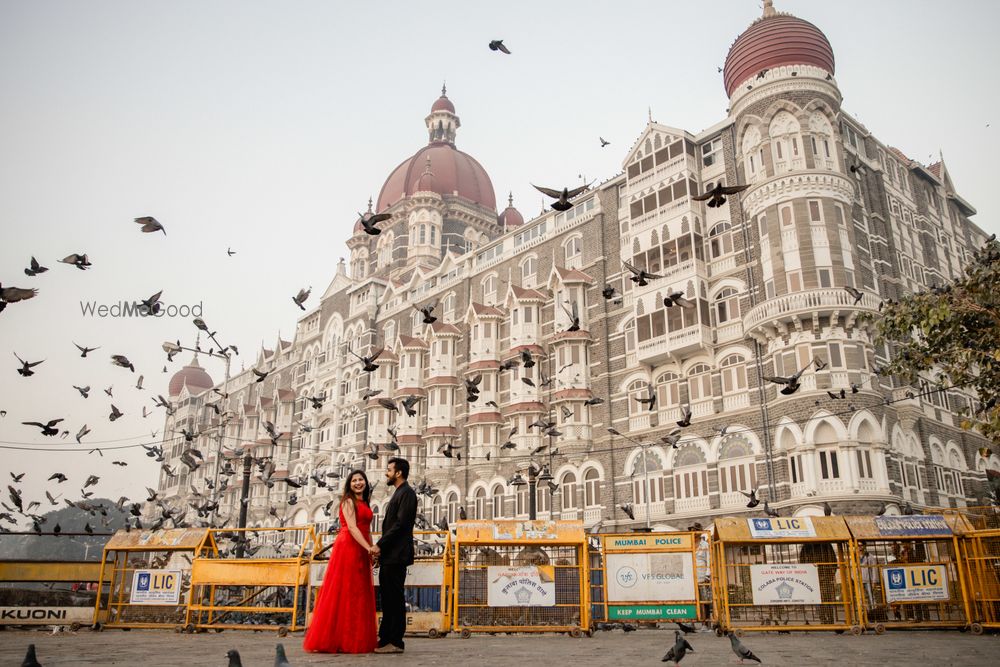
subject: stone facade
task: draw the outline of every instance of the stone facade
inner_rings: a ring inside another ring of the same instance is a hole
[[[411,194],[378,210],[393,215],[376,237],[354,225],[349,272],[343,259],[329,287],[299,321],[294,339],[259,352],[253,367],[270,373],[262,383],[246,370],[211,391],[181,389],[163,433],[194,430],[207,462],[191,472],[178,461],[187,444],[165,439],[168,462],[180,475],[160,480],[160,494],[176,504],[192,502],[192,490],[217,496],[227,522],[238,514],[240,451],[276,465],[269,482],[252,469],[249,525],[331,523],[326,510],[344,482],[327,474],[363,467],[375,484],[374,507],[387,501],[381,480],[394,427],[400,451],[412,463],[411,481],[429,481],[440,493],[421,500],[427,521],[456,520],[462,507],[470,518],[528,517],[527,487],[509,481],[530,467],[554,481],[537,485],[537,515],[624,530],[645,525],[675,530],[743,511],[751,488],[784,514],[816,514],[827,501],[839,512],[867,512],[886,502],[890,514],[909,502],[917,509],[972,505],[985,495],[985,469],[1000,469],[1000,459],[977,456],[984,439],[958,428],[957,411],[973,399],[959,391],[923,392],[874,375],[889,351],[873,343],[873,324],[880,301],[954,278],[986,236],[969,218],[976,211],[956,193],[944,162],[922,165],[877,139],[840,107],[841,94],[831,71],[795,64],[771,68],[734,90],[728,117],[698,135],[650,121],[623,160],[623,173],[578,196],[569,212],[548,211],[519,226],[505,225],[494,209],[439,187],[432,160],[426,164]],[[750,185],[717,208],[691,198],[719,181]],[[442,120],[453,144],[459,117],[443,106],[426,118],[432,142]],[[808,366],[799,391],[786,397],[763,376],[786,376]],[[418,397],[415,417],[386,409],[377,399]],[[642,287],[632,284],[623,261],[663,276]],[[688,407],[694,416],[675,447],[663,441]],[[384,347],[376,373],[363,373],[356,357]],[[500,368],[525,350],[537,362],[533,368]],[[427,326],[413,307],[433,302],[438,321]],[[664,307],[663,298],[681,291],[694,307]],[[468,402],[464,381],[481,376],[479,399]],[[559,435],[543,436],[537,420],[554,420]],[[652,411],[639,402],[650,386],[658,399]],[[280,432],[275,446],[262,428],[267,420]],[[580,331],[567,331],[575,304]],[[609,284],[619,295],[605,300],[600,291]],[[462,458],[440,453],[450,442]],[[864,293],[857,304],[845,285]],[[620,508],[631,502],[635,520]],[[368,388],[381,393],[363,401]],[[315,409],[308,397],[324,397]]]

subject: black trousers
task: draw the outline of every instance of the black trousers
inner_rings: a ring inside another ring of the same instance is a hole
[[[406,615],[404,589],[407,566],[402,564],[382,564],[379,569],[379,577],[380,597],[382,616],[379,631],[379,639],[378,643],[380,647],[389,644],[404,648],[403,636],[406,628]]]

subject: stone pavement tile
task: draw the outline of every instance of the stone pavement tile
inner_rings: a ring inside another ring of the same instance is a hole
[[[438,639],[408,638],[406,654],[353,656],[304,654],[301,633],[280,639],[270,632],[227,632],[184,635],[166,631],[117,631],[64,633],[53,635],[48,631],[7,630],[0,633],[0,667],[18,666],[29,643],[36,643],[39,660],[44,667],[121,665],[131,667],[226,667],[225,651],[237,647],[246,667],[272,667],[275,643],[282,642],[293,665],[427,666],[486,667],[512,663],[517,667],[576,667],[584,665],[656,665],[674,640],[672,629],[642,630],[627,634],[617,631],[596,633],[593,638],[574,639],[564,635],[476,635],[466,641],[454,635]],[[951,631],[900,631],[879,636],[870,634],[858,637],[828,633],[789,634],[749,634],[742,639],[768,665],[795,667],[827,665],[847,665],[862,667],[899,667],[915,665],[954,666],[997,664],[1000,653],[1000,635],[975,636]],[[683,660],[684,667],[731,665],[737,663],[728,640],[707,632],[688,636],[696,651]]]

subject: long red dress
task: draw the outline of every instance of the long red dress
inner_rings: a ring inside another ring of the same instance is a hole
[[[374,588],[370,554],[350,535],[342,508],[339,513],[341,529],[336,538],[311,621],[305,636],[303,647],[306,652],[339,653],[372,653],[377,646],[377,635]],[[359,501],[356,505],[356,520],[359,530],[370,543],[370,529],[373,513],[366,503]]]

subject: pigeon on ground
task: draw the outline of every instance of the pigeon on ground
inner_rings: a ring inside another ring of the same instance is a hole
[[[684,658],[687,651],[695,652],[692,646],[689,644],[680,631],[675,630],[675,643],[660,661],[665,662],[672,662],[676,665],[679,665],[680,661]]]
[[[287,658],[282,644],[276,644],[276,654],[274,663],[273,667],[292,667]]]
[[[226,655],[229,661],[228,663],[228,667],[243,667],[240,656],[239,652],[235,649],[231,649],[227,651]]]
[[[26,654],[21,664],[21,667],[42,667],[40,663],[37,661],[35,644],[29,644]]]
[[[739,657],[739,663],[742,664],[744,660],[749,660],[761,663],[761,660],[747,647],[741,643],[741,642],[734,632],[731,631],[727,633],[730,640],[733,652]]]

